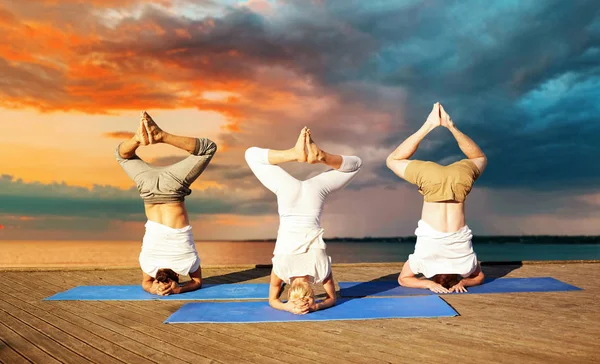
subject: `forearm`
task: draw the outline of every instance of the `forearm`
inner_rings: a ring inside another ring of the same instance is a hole
[[[179,288],[178,293],[183,293],[200,289],[202,285],[201,281],[190,280],[180,285]]]
[[[129,159],[133,157],[140,144],[135,138],[131,138],[131,139],[125,141],[120,144],[118,150],[120,156],[125,159]]]
[[[486,156],[476,143],[469,137],[460,131],[454,125],[448,128],[456,140],[460,149],[464,153],[467,158],[472,159],[484,157]]]
[[[403,142],[388,156],[387,160],[402,160],[409,159],[416,151],[420,143],[434,127],[430,124],[426,123],[416,132],[410,136]]]
[[[274,299],[270,298],[272,299],[269,299],[269,305],[273,308],[278,309],[276,310],[288,311],[287,308],[287,306],[280,300],[278,298]]]
[[[410,288],[414,288],[429,289],[433,281],[432,281],[428,279],[422,279],[414,277],[404,277],[398,280],[401,286]]]
[[[152,294],[157,294],[156,287],[153,283],[154,282],[145,281],[143,282],[142,283],[142,287],[144,290],[145,291]]]
[[[327,297],[326,299],[322,301],[315,304],[315,311],[326,309],[333,306],[336,302],[336,298],[334,297]]]
[[[480,275],[470,278],[472,277],[463,278],[461,281],[464,287],[474,286],[479,285],[483,283],[484,278],[483,274],[480,274]]]

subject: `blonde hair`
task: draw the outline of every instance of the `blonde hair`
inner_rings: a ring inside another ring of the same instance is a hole
[[[293,300],[300,299],[307,300],[314,296],[314,292],[307,281],[302,281],[296,280],[292,282],[292,283],[288,292],[288,300]]]

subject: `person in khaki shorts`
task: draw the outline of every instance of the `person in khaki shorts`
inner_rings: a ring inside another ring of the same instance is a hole
[[[442,105],[436,103],[423,126],[401,144],[388,156],[386,164],[396,175],[417,186],[424,199],[421,219],[415,232],[417,239],[414,253],[410,254],[398,278],[399,284],[407,287],[428,289],[436,293],[466,292],[466,287],[482,284],[484,276],[471,244],[472,234],[465,221],[465,201],[475,181],[484,170],[487,164],[487,157],[472,139],[460,132]],[[446,166],[442,166],[434,162],[413,160],[409,159],[416,151],[420,143],[426,135],[438,126],[445,126],[456,139],[459,147],[467,158]],[[424,278],[418,278],[416,274],[422,274]]]
[[[191,185],[202,173],[209,164],[217,149],[216,144],[209,139],[174,135],[161,129],[147,113],[143,111],[137,132],[132,138],[119,144],[114,151],[116,159],[125,172],[135,183],[142,199],[147,220],[139,260],[142,273],[142,288],[151,294],[166,295],[188,292],[199,289],[202,285],[201,267],[184,199],[192,193]],[[188,152],[190,156],[170,166],[161,167],[151,166],[135,154],[139,147],[159,143],[168,144]],[[189,276],[191,280],[179,285],[179,275]]]

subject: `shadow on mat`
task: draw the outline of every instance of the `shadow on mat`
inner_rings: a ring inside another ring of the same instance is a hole
[[[203,278],[203,283],[216,285],[221,284],[226,284],[239,283],[259,278],[266,277],[270,276],[272,265],[257,265],[253,268],[247,269],[242,271],[232,272],[220,275],[211,276],[209,277]]]
[[[341,288],[338,294],[338,299],[342,299],[346,302],[353,299],[376,295],[394,288],[398,286],[398,277],[400,272],[379,277],[343,290],[346,297],[341,298]],[[522,261],[512,261],[510,262],[481,262],[482,268],[486,278],[484,283],[490,282],[507,275],[511,272],[523,266]],[[406,288],[407,291],[412,291],[413,294],[417,295],[421,294],[426,295],[430,294],[429,291],[415,288]],[[380,284],[372,284],[375,282],[380,282]]]
[[[492,281],[496,279],[501,278],[507,275],[511,272],[523,266],[522,261],[511,261],[509,262],[481,262],[482,270],[486,277],[485,281],[487,282]]]

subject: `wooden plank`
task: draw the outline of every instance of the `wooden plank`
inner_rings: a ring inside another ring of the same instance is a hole
[[[282,362],[280,351],[263,346],[245,345],[245,342],[227,335],[222,335],[216,332],[210,332],[195,344],[196,347],[200,344],[203,348],[198,348],[206,355],[204,348],[206,343],[212,343],[215,350],[215,354],[220,351],[224,351],[223,347],[227,347],[227,350],[235,350],[238,356],[235,360],[239,362],[243,357],[256,362],[266,363],[270,362],[275,363]],[[117,315],[120,322],[127,322],[131,324],[131,329],[137,329],[136,326],[139,326],[139,331],[156,338],[165,337],[167,328],[174,325],[161,325],[162,321],[173,311],[168,311],[163,315],[159,321],[154,321],[147,325],[143,325],[140,320],[144,320],[149,317],[156,317],[158,312],[154,309],[150,310],[144,315],[139,315],[135,317],[127,317],[127,311],[110,309],[106,309],[106,304],[115,307],[140,306],[139,302],[135,303],[121,302],[89,302],[90,305],[102,305],[103,310],[97,312],[106,312],[99,315],[110,320],[110,317],[103,315]],[[186,338],[193,334],[197,334],[196,330],[184,330]],[[142,302],[141,305],[150,304],[154,306],[162,304],[164,302]],[[182,303],[166,303],[167,305],[179,307]],[[161,327],[165,326],[164,330],[149,325],[157,325]],[[186,345],[182,347],[189,350],[190,346]],[[173,338],[170,342],[175,342]],[[178,339],[181,341],[182,337]]]
[[[66,320],[80,320],[95,328],[97,323],[108,321],[123,327],[111,341],[126,340],[127,333],[149,331],[146,340],[152,341],[159,337],[176,348],[198,345],[189,352],[204,351],[207,358],[229,362],[238,357],[257,363],[261,359],[286,361],[311,362],[334,358],[339,361],[358,362],[418,362],[437,363],[464,361],[504,363],[524,362],[533,363],[589,363],[600,362],[600,306],[596,303],[600,288],[600,264],[543,264],[518,267],[483,267],[487,275],[520,277],[550,276],[586,289],[576,292],[530,293],[491,295],[451,295],[443,297],[462,315],[454,318],[382,320],[230,325],[213,324],[162,325],[162,320],[184,302],[42,302],[38,300],[57,291],[83,284],[139,284],[139,270],[69,272],[7,273],[10,280],[25,287],[4,300],[19,307],[61,330],[71,334],[70,326],[60,326],[61,316]],[[402,267],[393,266],[334,267],[334,275],[338,281],[356,280],[361,281],[394,277]],[[267,282],[269,278],[253,271],[229,269],[204,269],[204,276],[217,282]],[[39,312],[56,318],[51,322]],[[219,355],[219,348],[228,355]]]
[[[0,339],[0,363],[12,364],[31,363],[31,362],[21,355],[7,344],[7,343]]]
[[[196,355],[190,356],[188,351],[179,351],[169,345],[161,340],[157,340],[138,331],[134,331],[129,329],[125,326],[113,320],[100,316],[90,309],[91,305],[87,302],[58,302],[46,301],[44,306],[48,307],[48,311],[58,315],[73,324],[83,327],[93,326],[94,333],[114,343],[125,346],[136,354],[154,362],[160,363],[168,360],[171,363],[182,363],[189,362],[178,357],[185,356],[192,362],[202,362],[209,359]],[[34,285],[33,281],[42,282],[36,279],[27,283],[30,285]],[[37,286],[38,291],[44,288]],[[161,346],[161,351],[155,348]]]
[[[10,327],[15,322],[8,317],[4,318],[0,322],[0,336],[5,343],[12,349],[20,354],[31,362],[40,363],[60,363],[57,359],[24,337],[18,331],[13,331]]]
[[[87,358],[94,362],[111,363],[121,363],[121,362],[107,355],[75,337],[70,335],[56,327],[30,313],[25,309],[19,303],[12,300],[5,295],[0,301],[0,310],[3,310],[22,322],[33,328],[42,334],[55,341],[57,345],[61,345],[83,358]]]
[[[82,320],[68,312],[50,305],[41,305],[46,308],[28,306],[28,310],[34,314],[55,325],[84,341],[89,343],[104,352],[124,362],[147,363],[154,362],[129,350],[133,345],[128,338],[111,335],[107,338],[102,327],[92,322]],[[29,304],[24,302],[23,293],[12,292],[8,294],[15,300],[20,301],[24,304]],[[9,297],[4,297],[5,301]],[[110,341],[111,338],[116,341]]]

